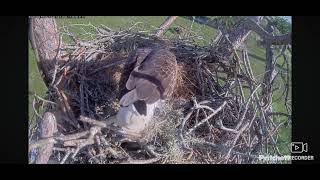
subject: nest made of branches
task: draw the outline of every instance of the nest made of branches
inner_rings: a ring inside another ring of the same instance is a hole
[[[52,149],[49,159],[49,163],[96,163],[100,164],[111,163],[259,163],[258,155],[267,153],[267,149],[274,154],[279,154],[274,137],[279,127],[272,122],[272,117],[262,103],[264,98],[258,90],[263,86],[253,76],[248,57],[244,48],[241,56],[236,56],[229,61],[216,53],[214,45],[200,47],[193,43],[192,36],[176,37],[169,39],[160,39],[151,34],[134,31],[132,27],[127,30],[119,31],[114,31],[105,26],[98,27],[88,24],[96,30],[90,40],[77,39],[66,27],[61,28],[60,34],[69,38],[74,41],[60,48],[60,60],[52,71],[52,82],[49,87],[46,97],[35,96],[34,106],[37,122],[41,123],[45,112],[51,111],[57,119],[57,131],[51,139]],[[154,117],[156,121],[148,135],[147,141],[142,144],[125,146],[119,139],[115,131],[105,125],[106,120],[116,114],[119,109],[119,101],[125,89],[125,83],[132,68],[126,65],[126,60],[130,52],[137,48],[155,46],[165,46],[176,55],[178,66],[178,75],[176,89],[173,97],[165,102],[156,112]],[[39,134],[41,125],[30,125],[30,164],[35,162],[41,148],[49,144],[47,142],[42,144],[42,139]],[[249,92],[249,96],[244,96],[244,88]]]

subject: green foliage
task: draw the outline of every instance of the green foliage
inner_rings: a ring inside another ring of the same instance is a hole
[[[234,26],[236,22],[234,17],[232,16],[222,16],[217,20],[219,20],[222,25],[223,23],[226,27],[230,28]]]
[[[217,16],[216,18],[221,24],[227,26],[225,27],[231,28],[239,22],[242,21],[248,17],[246,16]]]
[[[228,29],[233,27],[236,23],[237,21],[235,16],[209,16],[209,18],[213,20],[217,20],[219,23],[220,24],[224,26]]]
[[[281,34],[289,34],[287,33],[291,32],[291,26],[292,26],[290,22],[289,22],[283,18],[278,16],[274,16],[273,19],[273,23],[275,27],[279,30]]]
[[[209,16],[207,17],[213,20],[217,20],[219,23],[220,24],[224,26],[228,29],[232,28],[238,22],[244,19],[246,17],[244,16]],[[280,34],[287,34],[287,33],[291,32],[291,23],[286,20],[282,17],[278,16],[272,16],[273,25],[279,30]],[[264,21],[261,25],[264,27],[266,25]]]

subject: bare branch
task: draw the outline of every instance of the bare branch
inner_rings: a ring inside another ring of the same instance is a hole
[[[283,35],[278,36],[274,36],[270,34],[265,30],[258,24],[250,19],[249,18],[246,22],[246,26],[251,30],[257,33],[262,39],[268,43],[275,45],[278,45],[291,44],[291,33]]]
[[[225,100],[217,109],[212,111],[212,112],[209,116],[202,120],[192,128],[188,130],[187,134],[186,132],[187,135],[191,133],[197,128],[207,121],[211,118],[216,114],[222,110],[227,103]]]
[[[160,37],[167,28],[174,22],[177,17],[178,16],[169,16],[160,26],[158,31],[157,31],[155,35],[158,37]]]
[[[120,163],[121,164],[149,164],[154,163],[160,160],[161,158],[162,157],[158,157],[154,158],[145,160],[135,160],[129,159],[128,161]]]

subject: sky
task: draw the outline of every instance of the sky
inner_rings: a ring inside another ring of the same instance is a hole
[[[292,16],[279,16],[285,19],[286,20],[291,23],[292,21]]]

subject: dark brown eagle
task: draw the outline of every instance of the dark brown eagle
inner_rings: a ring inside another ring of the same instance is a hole
[[[152,119],[154,111],[160,101],[169,98],[172,94],[175,88],[177,69],[177,64],[175,55],[165,48],[142,48],[136,50],[128,57],[130,62],[134,64],[133,70],[132,70],[126,83],[126,87],[128,91],[120,100],[120,109],[116,116],[116,124],[122,128],[120,132],[131,139],[139,139],[147,128]]]
[[[144,104],[152,104],[162,99],[162,100],[166,99],[172,95],[176,82],[177,64],[175,55],[168,50],[164,48],[144,48],[140,49],[137,49],[134,53],[129,56],[131,62],[135,62],[133,71],[131,72],[128,80],[126,84],[126,88],[130,91],[121,98],[120,103],[123,106],[129,106],[130,104],[134,104],[137,110],[142,114],[146,114]]]

